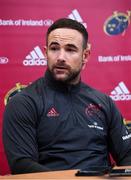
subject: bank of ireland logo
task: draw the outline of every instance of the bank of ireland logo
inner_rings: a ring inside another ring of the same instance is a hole
[[[36,46],[25,58],[23,62],[23,65],[26,66],[46,66],[47,65],[47,61],[39,46]]]
[[[3,56],[4,57],[0,57],[0,64],[6,64],[10,61],[9,60],[8,58]]]
[[[5,96],[4,100],[4,104],[7,105],[7,104],[12,97],[23,90],[27,85],[21,85],[20,83],[16,83],[16,86],[9,90]]]
[[[131,13],[131,11],[127,11],[127,13],[123,13],[115,11],[112,16],[108,17],[104,24],[104,31],[107,35],[111,36],[112,35],[117,35],[121,34],[124,35],[126,30],[128,27],[130,23]]]
[[[83,21],[83,20],[79,13],[77,9],[73,9],[75,10],[72,10],[71,14],[68,15],[68,18],[75,20],[81,23],[86,27],[84,28],[87,28],[87,24],[84,22]]]
[[[118,87],[117,85],[111,93],[110,96],[114,101],[126,101],[131,100],[131,94],[129,90],[125,84],[124,82],[121,82],[118,84]]]

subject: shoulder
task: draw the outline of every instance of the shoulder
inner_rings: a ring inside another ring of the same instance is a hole
[[[35,113],[37,111],[42,111],[43,105],[42,98],[40,97],[43,97],[43,90],[45,85],[44,84],[44,78],[40,78],[29,85],[20,92],[19,92],[10,99],[7,105],[6,109],[17,109],[19,111],[25,111],[25,109],[27,109],[33,112],[35,109]]]
[[[40,95],[41,94],[43,89],[45,85],[44,77],[42,77],[38,79],[33,82],[26,87],[22,92],[22,94],[28,94],[33,95],[37,94]]]
[[[103,98],[104,99],[110,99],[110,97],[106,94],[88,85],[82,82],[81,85],[81,89],[83,89],[83,91],[87,93],[92,97],[98,98],[99,99]]]
[[[46,85],[45,87],[45,82],[43,77],[40,78],[36,80],[30,84],[24,89],[19,93],[18,93],[16,97],[25,97],[33,101],[37,101],[36,102],[41,99],[41,96],[43,96],[44,92]]]

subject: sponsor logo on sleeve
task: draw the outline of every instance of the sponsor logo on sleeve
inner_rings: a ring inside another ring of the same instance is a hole
[[[123,140],[127,140],[131,138],[131,133],[130,133],[126,130],[124,137],[123,135],[122,138]]]

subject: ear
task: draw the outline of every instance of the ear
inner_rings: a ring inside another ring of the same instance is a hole
[[[85,68],[86,64],[88,61],[90,54],[91,45],[89,44],[87,44],[87,48],[85,50],[84,48],[83,55],[82,70],[83,69]]]
[[[47,46],[44,46],[44,53],[46,59],[47,57]]]

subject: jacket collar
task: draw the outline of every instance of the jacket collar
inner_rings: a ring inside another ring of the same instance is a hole
[[[80,82],[74,85],[72,85],[62,82],[56,81],[53,77],[51,73],[47,70],[46,69],[45,76],[45,81],[47,85],[47,86],[52,87],[50,88],[54,89],[58,91],[65,92],[75,92],[79,91],[81,83],[81,79]]]

